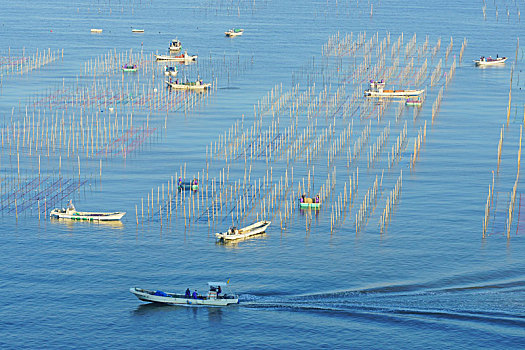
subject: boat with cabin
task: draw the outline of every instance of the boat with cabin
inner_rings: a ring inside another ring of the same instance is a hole
[[[483,56],[481,56],[479,60],[474,60],[475,64],[478,66],[482,66],[497,65],[505,63],[505,62],[507,59],[507,57],[499,57],[493,58],[489,56],[488,58]]]
[[[170,44],[169,47],[169,51],[172,52],[180,51],[182,47],[182,46],[181,42],[177,39],[173,39]]]
[[[260,234],[265,232],[267,227],[271,224],[271,221],[262,220],[257,222],[253,224],[240,229],[238,229],[234,226],[229,228],[228,231],[221,233],[216,233],[215,235],[217,239],[224,242],[226,241],[230,241],[247,238],[254,235]]]
[[[136,296],[141,301],[165,304],[170,305],[199,306],[226,306],[239,303],[239,298],[229,288],[229,281],[225,282],[208,282],[209,290],[207,295],[199,295],[195,290],[192,294],[188,288],[184,294],[180,294],[168,292],[164,292],[159,290],[149,290],[136,287],[130,288],[130,292]],[[228,289],[228,293],[223,293],[223,289]]]
[[[204,84],[202,80],[197,80],[194,82],[189,82],[189,81],[182,83],[181,81],[180,83],[178,79],[174,82],[170,81],[166,81],[166,84],[171,88],[181,90],[190,90],[203,91],[211,87],[211,83],[205,83]]]
[[[233,28],[225,32],[225,35],[228,37],[232,37],[241,36],[243,33],[244,29],[237,28]]]
[[[168,61],[183,62],[187,62],[196,61],[198,56],[196,55],[189,55],[186,51],[180,55],[174,55],[176,56],[170,55],[154,55],[157,61]]]
[[[127,63],[122,66],[122,71],[125,72],[136,72],[138,68],[136,64]]]
[[[370,90],[365,90],[364,95],[374,97],[398,97],[417,96],[423,93],[424,91],[423,89],[417,90],[384,90],[385,82],[382,80],[377,81],[371,80],[370,83]]]
[[[53,209],[50,213],[50,217],[60,219],[65,219],[87,221],[116,221],[120,220],[127,212],[85,212],[77,211],[73,204],[70,200],[68,207],[60,209],[58,208]]]

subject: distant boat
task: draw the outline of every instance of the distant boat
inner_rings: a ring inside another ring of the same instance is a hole
[[[421,106],[422,104],[422,100],[418,97],[416,98],[408,98],[405,102],[406,105],[409,106]]]
[[[183,182],[181,178],[179,178],[178,183],[178,189],[183,190],[190,190],[197,191],[199,187],[198,180],[194,178],[192,181]]]
[[[299,200],[299,204],[300,208],[312,208],[319,209],[321,206],[321,204],[318,198],[313,198],[301,197]]]
[[[127,63],[122,66],[122,71],[125,72],[136,72],[138,67],[134,64]]]
[[[166,81],[166,84],[171,88],[182,90],[198,90],[202,91],[207,89],[211,87],[211,83],[203,83],[202,80],[198,80],[194,82],[190,82],[180,83],[177,81],[173,82],[169,81]]]
[[[182,46],[181,42],[177,39],[173,39],[170,44],[169,47],[169,51],[171,52],[180,51],[182,47]]]
[[[382,80],[378,81],[370,80],[370,89],[364,91],[364,95],[374,97],[399,97],[416,96],[422,94],[425,90],[385,90],[384,88],[385,84]]]
[[[76,211],[73,206],[73,209],[67,208],[68,209],[61,208],[63,209],[54,208],[50,213],[50,217],[61,219],[79,220],[86,221],[115,221],[120,220],[127,213],[123,212],[114,212],[110,213],[98,212],[82,212]]]
[[[240,36],[242,35],[244,30],[243,29],[235,28],[233,29],[231,29],[225,32],[225,34],[227,37],[231,37]]]
[[[144,29],[132,29],[132,31],[131,29],[132,33],[144,33]]]
[[[91,33],[102,33],[103,30],[101,29],[91,29]]]
[[[496,65],[505,63],[505,62],[507,59],[507,57],[499,57],[495,58],[489,57],[487,58],[483,56],[478,60],[474,60],[475,64],[478,66]]]
[[[214,234],[218,240],[225,241],[229,241],[241,239],[245,238],[265,232],[266,228],[271,224],[271,221],[266,221],[262,220],[264,221],[259,221],[253,224],[243,228],[239,229],[235,227],[230,227],[227,232],[219,233]]]
[[[185,294],[180,294],[165,292],[158,290],[149,290],[135,287],[130,288],[130,292],[136,296],[139,300],[170,305],[201,306],[227,306],[233,304],[238,304],[239,300],[238,296],[231,292],[223,294],[222,295],[223,289],[228,288],[228,282],[208,282],[209,290],[207,295],[198,295],[195,291],[193,296],[188,289]]]
[[[164,72],[165,75],[167,76],[171,75],[172,76],[176,76],[178,73],[177,67],[173,66],[170,66],[166,65]]]
[[[167,55],[155,55],[156,60],[161,61],[170,61],[183,62],[187,62],[196,61],[196,60],[198,56],[196,55],[188,55],[186,51],[183,54],[175,56]]]

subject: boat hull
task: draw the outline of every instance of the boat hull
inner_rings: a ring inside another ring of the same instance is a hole
[[[226,306],[239,303],[239,299],[235,297],[220,297],[213,299],[202,297],[196,299],[183,297],[185,296],[171,293],[162,293],[166,296],[156,295],[155,292],[134,287],[136,288],[130,288],[130,292],[136,296],[140,300],[147,302],[159,303],[163,304],[172,305],[199,306]]]
[[[232,241],[241,239],[245,239],[252,236],[260,234],[265,232],[267,227],[271,224],[271,221],[261,221],[254,224],[244,228],[240,229],[238,234],[228,234],[228,232],[216,233],[215,235],[218,240],[225,241]]]
[[[488,60],[476,60],[474,61],[477,66],[487,66],[503,64],[507,60],[506,56],[505,58],[496,59],[487,61]]]
[[[301,209],[302,208],[312,208],[319,209],[321,207],[321,203],[299,203]]]
[[[420,95],[425,91],[423,90],[406,90],[388,91],[384,91],[382,92],[370,90],[367,90],[364,92],[365,96],[376,97],[401,97],[416,96]]]
[[[83,221],[116,221],[121,220],[126,213],[125,212],[103,213],[85,212],[69,211],[63,212],[59,209],[55,209],[50,212],[50,217],[61,219],[65,219]]]
[[[203,91],[211,87],[211,84],[201,84],[197,85],[189,84],[181,84],[171,83],[167,81],[166,80],[166,84],[170,87],[174,89],[181,90],[190,90]]]
[[[178,57],[174,56],[160,55],[155,55],[156,60],[159,61],[166,61],[183,62],[187,62],[196,61],[196,60],[198,56],[197,55],[191,56]]]

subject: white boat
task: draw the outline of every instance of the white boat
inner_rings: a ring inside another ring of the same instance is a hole
[[[102,33],[103,30],[101,29],[91,29],[91,33]]]
[[[381,97],[400,97],[417,96],[423,93],[424,91],[423,89],[419,90],[385,90],[384,88],[385,84],[382,80],[378,81],[370,80],[370,89],[364,91],[364,96]]]
[[[487,58],[482,56],[479,60],[474,60],[474,61],[477,66],[496,65],[505,63],[505,62],[507,59],[507,57],[499,57],[495,58],[489,57]]]
[[[61,219],[79,220],[88,221],[116,221],[120,220],[127,213],[123,212],[110,212],[112,213],[104,212],[81,212],[76,210],[71,201],[70,202],[68,208],[64,209],[54,208],[50,213],[50,217]]]
[[[239,303],[238,296],[230,292],[230,294],[222,294],[222,289],[228,288],[228,282],[208,282],[209,290],[207,296],[199,295],[196,292],[190,293],[189,289],[183,294],[170,293],[157,290],[154,291],[135,287],[130,288],[130,292],[135,295],[138,299],[143,301],[173,305],[200,306],[226,306]]]
[[[169,66],[167,64],[165,67],[164,74],[167,76],[176,76],[178,73],[177,67],[173,66]]]
[[[229,241],[246,238],[257,234],[264,233],[266,229],[271,223],[271,221],[266,221],[262,220],[264,221],[259,221],[253,224],[243,228],[239,229],[235,227],[230,227],[227,232],[221,233],[216,233],[215,235],[217,239],[224,241]]]
[[[182,46],[181,42],[177,39],[173,39],[170,44],[169,47],[169,51],[171,52],[180,51],[182,47]]]
[[[202,80],[198,80],[194,82],[179,83],[177,79],[175,82],[170,81],[166,81],[166,84],[171,88],[181,90],[192,90],[203,91],[211,87],[211,83],[203,83]]]
[[[175,56],[169,55],[155,55],[156,60],[161,61],[170,61],[183,62],[187,62],[196,61],[196,60],[198,56],[196,55],[188,55],[186,51],[183,54]]]
[[[233,29],[231,29],[225,32],[225,35],[228,37],[233,37],[242,35],[244,30],[243,29],[235,28]]]
[[[132,33],[144,33],[144,29],[132,29],[132,31],[131,29]]]

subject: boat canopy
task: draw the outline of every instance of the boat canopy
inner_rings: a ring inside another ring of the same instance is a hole
[[[228,282],[208,282],[208,286],[218,287],[219,286],[223,287],[228,286]]]

